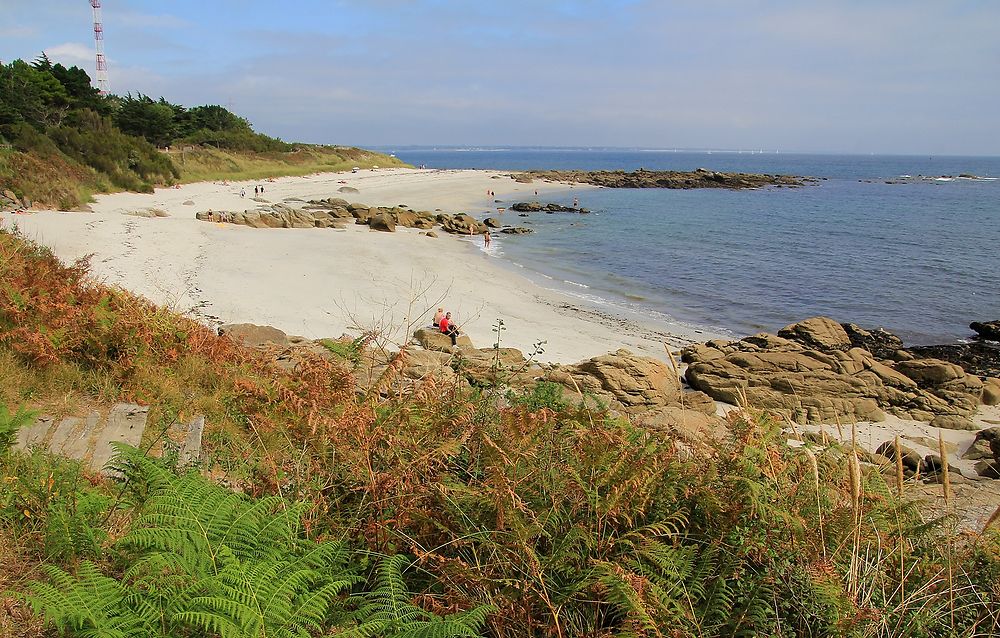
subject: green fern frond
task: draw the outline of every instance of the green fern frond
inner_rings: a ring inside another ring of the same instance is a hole
[[[356,614],[359,624],[345,633],[344,637],[359,638],[446,638],[470,636],[478,636],[489,614],[495,609],[491,606],[482,606],[466,612],[461,612],[442,617],[431,613],[412,604],[410,594],[403,577],[403,567],[409,562],[405,555],[393,555],[382,560],[377,571],[377,588],[363,595],[363,600]]]
[[[36,412],[28,411],[22,406],[17,409],[12,415],[6,404],[0,403],[0,454],[3,454],[11,448],[16,441],[18,431],[22,428],[32,423],[36,415]]]
[[[42,566],[50,583],[37,582],[33,584],[27,597],[36,613],[41,614],[60,631],[72,631],[80,635],[106,636],[110,638],[136,638],[150,636],[157,633],[154,622],[156,618],[155,611],[149,606],[130,599],[126,588],[117,581],[102,575],[93,563],[86,561],[81,564],[78,577],[51,566]]]

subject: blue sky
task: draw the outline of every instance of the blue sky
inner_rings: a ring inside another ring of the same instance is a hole
[[[292,140],[363,145],[448,144],[749,148],[860,153],[971,154],[1000,155],[1000,0],[697,0],[524,1],[480,2],[455,0],[173,1],[105,0],[103,9],[112,91],[139,92],[189,105],[212,103],[229,105],[264,132]],[[86,0],[0,0],[0,60],[36,57],[43,49],[55,60],[84,67],[94,75],[89,4]]]

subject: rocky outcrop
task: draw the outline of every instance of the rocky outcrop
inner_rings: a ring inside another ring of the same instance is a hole
[[[688,396],[683,390],[679,379],[664,363],[651,358],[638,356],[622,348],[616,352],[600,356],[572,365],[560,366],[552,369],[545,376],[545,380],[559,384],[574,392],[591,396],[612,408],[628,414],[634,414],[669,405],[685,408],[685,400]],[[711,410],[714,414],[714,404],[706,397],[698,393],[687,399],[691,406],[704,408],[711,404]]]
[[[7,211],[16,211],[31,208],[31,201],[27,198],[20,198],[12,191],[8,189],[0,192],[0,212]]]
[[[413,336],[417,343],[426,350],[431,350],[445,352],[451,352],[453,348],[450,337],[434,328],[420,328],[415,331]],[[457,338],[457,346],[463,349],[467,348],[471,349],[475,347],[468,335],[460,334]]]
[[[250,211],[206,211],[195,214],[198,220],[244,225],[256,228],[343,228],[353,220],[356,224],[369,225],[376,230],[394,232],[396,225],[426,230],[434,227],[437,222],[434,214],[426,211],[416,212],[401,206],[391,208],[379,207],[370,207],[365,204],[351,203],[339,198],[328,198],[320,200],[311,200],[301,208],[294,208],[286,203],[269,204]]]
[[[526,234],[534,232],[532,229],[524,227],[516,227],[512,226],[510,227],[505,227],[498,231],[499,232],[505,234]]]
[[[919,471],[922,465],[922,459],[919,453],[912,449],[904,445],[900,445],[900,454],[904,471],[907,475],[912,475]],[[894,462],[896,458],[896,449],[894,441],[886,441],[876,449],[875,454],[883,456]]]
[[[243,225],[255,228],[328,228],[343,227],[346,221],[333,215],[329,210],[318,210],[296,209],[282,203],[278,203],[262,207],[252,211],[204,211],[196,214],[197,219],[205,221]]]
[[[982,404],[990,406],[1000,404],[1000,379],[988,377],[984,379],[983,384]]]
[[[375,230],[389,232],[395,232],[396,225],[395,220],[391,215],[383,213],[370,217],[368,224],[372,230]]]
[[[436,219],[440,223],[442,230],[452,234],[479,235],[489,230],[486,225],[472,217],[466,214],[459,214],[453,215],[443,214],[439,214]]]
[[[778,336],[803,343],[807,346],[826,352],[833,351],[846,351],[852,347],[851,340],[846,331],[840,324],[826,317],[814,317],[788,326],[778,331]]]
[[[867,350],[854,346],[846,330],[831,319],[814,318],[783,328],[777,336],[764,333],[736,341],[714,341],[685,348],[682,352],[682,360],[689,364],[685,375],[692,388],[702,391],[717,400],[772,410],[799,422],[827,422],[839,419],[847,421],[883,420],[886,412],[905,418],[930,421],[938,417],[967,417],[975,412],[983,397],[983,381],[956,365],[936,359],[880,360]],[[968,427],[968,420],[938,419],[941,427]]]
[[[985,322],[974,322],[970,323],[970,328],[977,333],[979,339],[1000,342],[1000,320]]]
[[[583,183],[612,188],[657,188],[680,189],[711,188],[746,189],[770,186],[782,186],[797,187],[814,180],[805,177],[782,175],[715,172],[701,168],[694,171],[649,171],[641,168],[633,172],[615,171],[532,171],[513,176],[516,181],[539,179],[558,182]]]
[[[873,330],[867,330],[852,323],[845,323],[840,325],[849,337],[852,346],[867,350],[877,359],[897,359],[904,347],[902,340],[892,333],[880,328]]]
[[[558,212],[570,212],[586,214],[590,212],[589,209],[583,208],[566,206],[555,203],[542,204],[536,201],[530,202],[519,202],[511,205],[510,209],[516,212],[526,213],[539,212],[551,213]]]
[[[969,447],[962,455],[962,459],[973,460],[980,460],[985,459],[989,460],[1000,461],[1000,427],[993,427],[978,431],[973,442]]]
[[[227,324],[219,327],[219,336],[226,336],[247,346],[256,347],[266,344],[272,344],[282,346],[287,346],[289,342],[288,335],[275,327],[244,323],[242,324]]]

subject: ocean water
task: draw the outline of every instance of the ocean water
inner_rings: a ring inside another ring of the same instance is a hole
[[[572,189],[540,200],[571,204],[575,196],[592,214],[533,214],[527,218],[505,211],[504,223],[529,225],[536,232],[519,236],[497,235],[493,254],[546,286],[562,290],[596,305],[627,308],[658,320],[671,320],[737,335],[774,330],[815,314],[893,331],[910,344],[948,343],[970,337],[969,321],[1000,319],[1000,179],[909,180],[898,184],[884,183],[903,175],[1000,177],[1000,158],[812,155],[775,153],[689,152],[607,149],[460,149],[388,148],[410,164],[440,168],[633,170],[640,167],[655,170],[710,170],[794,174],[819,178],[819,182],[799,189],[773,188],[757,190]],[[497,205],[484,199],[482,215]]]

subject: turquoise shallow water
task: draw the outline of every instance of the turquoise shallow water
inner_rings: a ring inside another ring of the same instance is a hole
[[[807,155],[570,149],[507,149],[478,150],[392,149],[403,161],[429,167],[511,169],[547,168],[692,170],[701,166],[713,170],[807,175],[822,179],[814,185],[797,189],[728,190],[576,189],[545,199],[569,205],[576,196],[593,214],[534,214],[524,219],[505,212],[506,222],[530,224],[535,234],[499,238],[496,254],[542,282],[600,304],[627,307],[658,319],[677,321],[739,335],[778,328],[806,317],[821,314],[867,326],[891,329],[912,344],[945,343],[970,336],[969,321],[1000,319],[1000,180],[911,180],[898,184],[884,183],[901,175],[1000,177],[1000,158]]]

